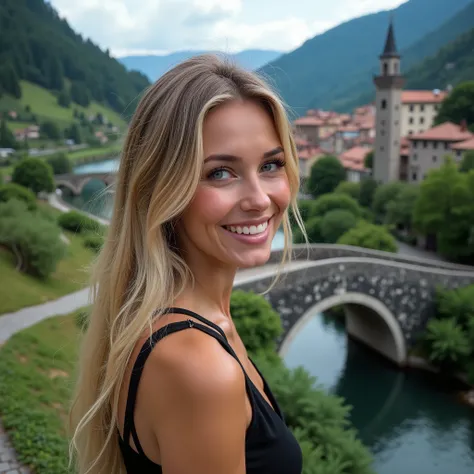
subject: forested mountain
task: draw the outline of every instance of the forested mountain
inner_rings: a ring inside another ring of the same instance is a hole
[[[149,79],[153,81],[157,79],[173,66],[178,63],[193,56],[207,52],[208,51],[182,51],[164,55],[130,56],[118,58],[128,69],[134,69],[140,71],[146,75]],[[246,68],[252,70],[257,69],[274,60],[281,55],[281,52],[270,50],[245,50],[235,54],[229,54],[237,63]]]
[[[400,51],[401,57],[402,70],[409,78],[407,88],[422,88],[426,86],[418,86],[410,77],[414,78],[410,70],[417,67],[423,60],[438,54],[442,47],[457,39],[462,34],[470,31],[474,26],[474,1],[438,28],[408,48]],[[376,65],[360,74],[358,79],[350,86],[331,101],[329,105],[333,109],[340,111],[349,111],[358,106],[369,102],[373,99],[375,91],[371,78],[379,71],[379,64]],[[444,88],[447,84],[435,73],[429,82],[431,85],[427,88]],[[474,43],[471,43],[471,53],[474,54]],[[459,82],[453,77],[453,84]]]
[[[259,70],[266,75],[279,91],[283,98],[297,114],[301,114],[311,107],[328,107],[350,87],[361,80],[361,74],[377,66],[380,53],[384,43],[390,17],[393,13],[399,50],[404,50],[438,28],[472,2],[472,0],[409,0],[391,12],[385,11],[353,19],[307,41],[301,47],[290,53],[284,55]]]
[[[83,38],[72,30],[65,20],[60,18],[51,5],[42,0],[0,0],[0,94],[7,93],[18,98],[22,94],[19,81],[23,79],[71,98],[73,102],[86,107],[91,100],[107,105],[121,114],[127,109],[126,116],[134,107],[137,96],[149,83],[148,79],[141,73],[134,71],[130,72],[120,63],[89,40]]]

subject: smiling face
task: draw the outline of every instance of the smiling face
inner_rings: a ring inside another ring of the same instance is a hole
[[[278,134],[272,119],[263,107],[253,102],[236,100],[219,106],[209,112],[203,126],[204,160],[201,179],[194,197],[178,223],[178,238],[185,260],[198,261],[204,259],[219,265],[224,265],[236,268],[245,268],[264,264],[270,256],[272,240],[281,222],[284,213],[290,202],[290,188],[285,168],[285,158]]]

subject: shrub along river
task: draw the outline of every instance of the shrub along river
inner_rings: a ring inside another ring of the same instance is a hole
[[[363,441],[372,451],[375,461],[374,470],[379,474],[474,474],[474,409],[458,401],[457,392],[459,388],[428,373],[420,371],[400,371],[384,359],[362,345],[347,338],[343,321],[328,314],[314,314],[293,340],[285,356],[285,362],[291,368],[301,365],[311,374],[317,378],[317,384],[327,391],[342,397],[352,406],[351,418]],[[64,199],[72,204],[104,217],[110,216],[110,203],[104,198],[90,202],[92,196],[104,186],[100,183],[91,181],[84,189],[83,196],[74,198],[65,195]],[[85,165],[76,169],[76,173],[105,172],[114,170],[117,164],[114,160]],[[273,242],[273,248],[281,248],[283,244],[282,234],[278,233]]]

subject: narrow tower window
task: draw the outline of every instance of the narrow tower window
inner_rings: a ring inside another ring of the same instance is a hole
[[[385,62],[383,64],[383,72],[384,76],[387,76],[388,74],[388,64],[389,63]]]
[[[382,99],[381,103],[381,107],[382,109],[386,109],[387,105],[387,103],[386,99]]]

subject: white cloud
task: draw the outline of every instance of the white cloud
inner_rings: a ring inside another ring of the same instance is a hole
[[[50,0],[75,30],[117,55],[160,51],[164,52],[194,49],[216,49],[232,52],[250,48],[278,49],[285,51],[296,48],[307,39],[349,18],[385,8],[392,8],[400,4],[402,0],[337,0],[316,6],[313,0],[220,0],[125,0]]]

